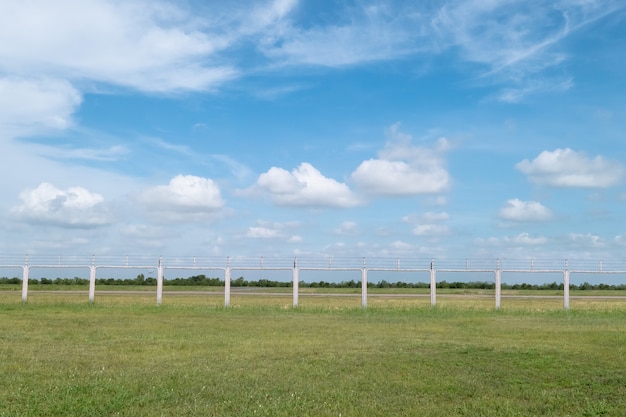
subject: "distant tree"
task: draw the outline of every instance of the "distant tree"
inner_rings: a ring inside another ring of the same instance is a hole
[[[240,277],[236,279],[231,281],[231,286],[239,287],[243,287],[248,286],[248,284],[246,280],[245,280],[243,276],[240,276]]]

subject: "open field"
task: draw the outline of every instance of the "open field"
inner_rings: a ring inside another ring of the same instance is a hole
[[[416,416],[621,416],[626,407],[626,310],[623,303],[576,299],[577,308],[565,313],[559,299],[517,299],[494,312],[492,300],[480,298],[443,298],[436,308],[430,308],[427,298],[372,297],[368,310],[359,309],[359,297],[302,297],[300,309],[292,310],[289,297],[233,295],[233,308],[221,308],[221,295],[168,295],[160,308],[155,306],[153,293],[111,294],[99,296],[95,305],[86,304],[84,293],[39,293],[34,290],[27,304],[20,304],[13,291],[0,293],[0,373],[3,383],[0,398],[0,416],[62,415],[67,416]]]
[[[525,310],[529,308],[542,310],[563,309],[563,290],[516,290],[506,289],[501,291],[502,297],[501,304],[502,308]],[[318,307],[349,308],[361,306],[361,288],[316,288],[304,287],[299,289],[299,306],[305,305]],[[388,307],[417,307],[430,305],[430,290],[426,288],[374,288],[368,288],[367,306]],[[287,287],[231,287],[231,305],[244,306],[266,305],[268,301],[272,305],[287,307],[292,307],[293,288]],[[437,293],[437,305],[451,307],[481,306],[487,308],[495,308],[495,291],[486,289],[470,289],[438,288]],[[594,305],[603,309],[626,308],[626,290],[579,290],[571,289],[570,294],[570,308],[579,308]],[[183,297],[198,297],[206,307],[220,307],[224,305],[224,287],[196,286],[164,286],[163,303],[169,303],[171,299]],[[120,285],[95,285],[95,302],[99,303],[111,296],[122,295],[129,297],[129,301],[145,299],[149,303],[156,303],[156,286]],[[88,300],[88,285],[30,284],[28,302],[49,298],[52,295],[65,294],[78,302]],[[21,285],[11,284],[0,284],[0,293],[17,302],[21,301]]]

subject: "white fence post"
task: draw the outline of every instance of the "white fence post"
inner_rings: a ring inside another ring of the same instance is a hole
[[[293,307],[297,308],[299,304],[299,270],[361,271],[361,304],[363,309],[367,308],[368,302],[368,271],[430,272],[430,298],[431,306],[435,308],[437,301],[437,272],[450,273],[495,273],[495,307],[498,311],[501,307],[502,293],[502,273],[556,273],[563,274],[563,308],[568,311],[570,307],[570,284],[571,274],[619,274],[626,275],[626,269],[617,269],[611,263],[608,268],[601,259],[598,269],[569,269],[568,259],[558,261],[563,266],[538,269],[533,259],[529,270],[517,267],[503,269],[498,257],[495,269],[470,269],[469,260],[465,258],[465,269],[436,268],[432,257],[429,269],[412,267],[401,268],[399,257],[395,268],[388,267],[377,267],[376,261],[370,261],[368,266],[367,260],[363,256],[361,265],[357,266],[358,261],[354,260],[352,264],[346,267],[339,261],[337,265],[333,265],[333,259],[328,257],[328,268],[309,266],[306,261],[303,267],[298,267],[297,258],[294,258],[292,270],[293,276]],[[81,268],[89,268],[89,303],[95,303],[96,278],[98,269],[114,268],[129,269],[143,269],[154,270],[153,266],[140,266],[130,262],[128,257],[123,265],[111,265],[105,261],[97,267],[94,254],[90,264],[86,262],[78,264],[63,264],[60,256],[58,263],[49,264],[45,263],[32,262],[30,257],[26,254],[23,265],[18,262],[10,264],[0,264],[0,268],[22,268],[22,281],[21,296],[23,304],[28,301],[30,269]],[[230,256],[226,258],[226,268],[209,266],[206,269],[213,270],[223,270],[225,275],[224,306],[230,308],[232,283],[231,276],[233,269],[252,270],[276,270],[287,271],[291,269],[288,265],[278,266],[266,265],[262,256],[259,268],[246,266],[238,261],[233,268],[230,261]],[[159,256],[157,270],[157,305],[161,305],[162,301],[164,285],[164,269],[205,269],[199,266],[195,257],[193,259],[193,266],[165,266]]]
[[[568,267],[568,260],[566,259],[565,269],[564,274],[564,309],[569,311],[570,284],[570,273]]]
[[[162,258],[159,258],[157,270],[157,304],[159,307],[162,303],[163,287],[163,273]]]
[[[431,306],[434,307],[436,306],[436,273],[434,267],[434,260],[431,259],[430,268],[430,296]]]
[[[495,275],[495,296],[496,310],[499,310],[501,305],[501,273],[500,268],[499,259],[497,259]]]
[[[361,271],[361,278],[362,302],[362,308],[366,309],[367,305],[367,291],[368,293],[367,286],[367,269],[364,265]]]
[[[225,271],[225,283],[224,302],[224,306],[226,307],[230,307],[231,295],[231,276],[230,259],[228,256],[227,261],[227,265]]]
[[[25,303],[27,302],[28,294],[28,287],[29,273],[28,256],[27,256],[25,261],[25,265],[23,267],[23,273],[22,294],[22,302]]]
[[[95,299],[95,288],[96,272],[96,268],[93,260],[92,259],[92,264],[90,267],[89,292],[89,301],[90,303],[94,303]]]
[[[298,307],[299,299],[299,277],[297,263],[297,259],[294,259],[293,270],[293,308],[297,308]]]

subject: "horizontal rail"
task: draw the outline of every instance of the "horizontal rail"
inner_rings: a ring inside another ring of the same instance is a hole
[[[457,259],[389,258],[363,257],[359,258],[311,257],[298,258],[274,257],[163,257],[153,258],[146,256],[51,256],[41,255],[33,256],[25,255],[21,264],[16,256],[0,255],[0,268],[21,268],[23,272],[22,283],[22,301],[26,302],[28,294],[29,270],[34,269],[89,269],[89,301],[93,303],[95,296],[95,286],[97,269],[134,269],[157,270],[157,305],[161,304],[163,292],[164,270],[187,270],[200,271],[217,270],[224,271],[225,288],[224,293],[224,303],[227,308],[230,304],[231,271],[293,271],[293,306],[297,308],[299,292],[298,285],[300,271],[361,271],[361,285],[362,307],[367,305],[367,272],[384,271],[382,272],[430,273],[431,305],[436,306],[437,273],[484,273],[495,274],[495,293],[496,309],[500,309],[501,293],[501,273],[525,273],[534,274],[563,273],[563,292],[564,308],[569,309],[570,274],[626,275],[626,261],[619,260],[599,261],[583,260],[527,259],[523,260],[499,259],[492,260],[480,259]]]

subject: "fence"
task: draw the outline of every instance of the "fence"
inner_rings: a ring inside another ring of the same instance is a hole
[[[563,309],[569,309],[570,295],[570,277],[574,274],[613,275],[626,273],[626,261],[612,261],[536,259],[446,259],[402,258],[362,258],[306,257],[302,258],[258,257],[161,257],[157,258],[144,256],[24,256],[0,255],[0,269],[15,268],[22,270],[22,302],[27,302],[28,296],[29,274],[32,269],[84,269],[89,271],[89,302],[95,302],[95,287],[97,272],[105,269],[140,270],[155,270],[157,275],[156,298],[157,306],[162,304],[164,274],[166,270],[209,271],[223,271],[225,284],[224,297],[224,306],[229,308],[231,297],[231,275],[233,271],[291,271],[293,294],[293,308],[299,307],[299,271],[352,271],[359,272],[361,276],[361,306],[367,308],[368,288],[368,272],[380,271],[429,274],[430,300],[431,305],[435,306],[437,302],[437,273],[483,273],[492,274],[495,282],[495,308],[499,309],[501,305],[502,275],[507,273],[558,274],[562,276],[563,284]]]

